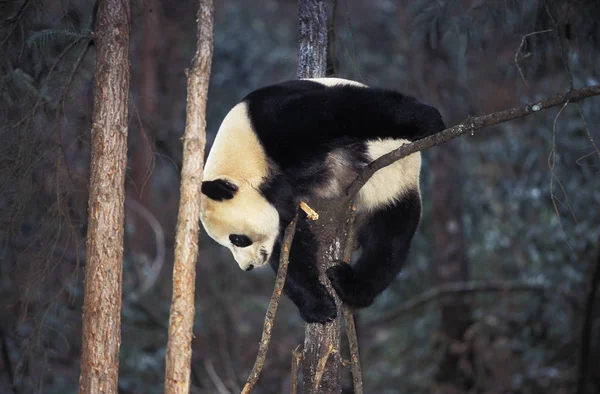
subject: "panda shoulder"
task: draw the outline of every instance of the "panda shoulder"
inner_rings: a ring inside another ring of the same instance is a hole
[[[347,79],[332,77],[324,77],[322,78],[310,78],[302,79],[302,81],[309,81],[314,82],[327,87],[344,86],[350,86],[368,88],[368,86],[362,83],[355,81]]]

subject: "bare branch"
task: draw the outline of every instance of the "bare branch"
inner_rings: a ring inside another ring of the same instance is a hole
[[[584,126],[584,130],[589,141],[594,151],[592,154],[596,154],[600,160],[600,150],[596,144],[591,134],[588,123],[580,103],[576,103],[576,105],[578,109],[579,114]]]
[[[369,326],[373,327],[377,325],[386,324],[398,318],[405,313],[412,311],[446,295],[453,294],[466,294],[496,292],[522,292],[545,293],[557,293],[563,297],[570,305],[575,310],[580,309],[579,301],[573,295],[548,284],[530,283],[516,282],[472,281],[470,282],[457,282],[437,287],[429,290],[416,297],[409,300],[390,312],[369,322]]]
[[[565,240],[570,249],[572,248],[566,236],[566,233],[563,227],[557,204],[558,199],[554,193],[554,180],[558,183],[564,194],[567,199],[566,207],[572,214],[575,219],[574,214],[570,206],[566,192],[555,172],[556,156],[556,125],[559,117],[562,112],[568,105],[570,101],[566,101],[559,110],[553,122],[552,135],[552,146],[551,151],[548,157],[548,165],[551,173],[550,176],[550,181],[549,188],[551,201],[556,214],[560,230],[565,236]]]
[[[138,298],[149,290],[156,282],[164,264],[166,251],[165,244],[165,238],[164,231],[161,224],[154,214],[133,198],[126,198],[126,205],[146,221],[151,228],[155,236],[155,242],[156,254],[152,262],[148,261],[147,257],[141,261],[136,261],[134,267],[138,270],[139,278],[141,282],[139,289],[129,295],[129,299],[134,299]]]
[[[351,360],[351,368],[353,380],[353,388],[355,394],[363,394],[363,389],[362,372],[360,362],[358,340],[353,313],[351,309],[346,305],[342,303],[342,310],[346,326],[346,332],[349,344]],[[351,205],[348,221],[348,231],[343,259],[346,263],[350,262],[354,248],[356,234],[355,221],[357,209]]]
[[[186,71],[188,87],[186,125],[183,141],[183,163],[181,173],[180,201],[175,239],[172,298],[170,311],[165,373],[165,394],[188,394],[190,390],[191,348],[195,306],[194,294],[195,290],[196,264],[198,253],[199,218],[200,214],[200,195],[206,134],[206,103],[209,84],[213,50],[213,0],[199,0],[197,18],[197,46],[191,69]]]
[[[231,394],[231,393],[215,370],[211,360],[206,358],[204,361],[204,366],[211,381],[215,386],[219,394]]]
[[[31,0],[26,0],[20,7],[14,15],[10,17],[8,17],[0,23],[0,29],[2,29],[13,23],[18,23],[21,18],[31,3]]]
[[[298,389],[297,387],[298,383],[298,379],[300,364],[302,357],[302,351],[299,350],[300,346],[299,344],[292,352],[291,376],[290,377],[290,394],[297,394]]]
[[[519,60],[528,56],[530,54],[526,54],[520,58],[519,56],[525,44],[527,38],[532,36],[535,35],[550,32],[554,30],[555,29],[547,29],[545,30],[537,31],[526,34],[522,36],[521,42],[516,52],[515,51],[514,60],[515,64],[526,86],[528,84],[525,77],[523,72],[519,64]]]
[[[376,171],[393,163],[411,154],[433,146],[439,145],[466,133],[472,133],[476,130],[489,126],[528,116],[543,110],[561,105],[567,102],[575,102],[590,97],[600,95],[600,85],[592,85],[584,88],[550,96],[525,105],[481,116],[470,118],[459,124],[428,137],[402,146],[395,150],[381,157],[367,165],[349,187],[347,195],[352,198]]]
[[[274,287],[268,309],[266,314],[258,354],[254,366],[242,391],[242,394],[249,394],[257,382],[263,367],[270,342],[274,321],[285,282],[289,260],[289,256],[293,239],[295,232],[297,220],[297,215],[285,229],[283,241],[281,248],[280,262]]]

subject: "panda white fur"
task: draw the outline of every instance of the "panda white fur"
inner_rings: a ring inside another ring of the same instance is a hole
[[[280,245],[283,230],[292,219],[299,201],[307,197],[339,198],[363,166],[405,143],[426,137],[446,128],[437,110],[412,98],[393,91],[368,87],[357,82],[336,78],[319,78],[284,82],[259,89],[249,94],[227,114],[221,125],[205,165],[201,201],[201,220],[206,231],[216,241],[231,250],[240,267],[247,271],[269,262],[274,269],[278,269]],[[362,251],[355,265],[341,264],[328,270],[327,274],[340,298],[351,307],[366,307],[390,284],[402,268],[421,217],[421,199],[419,185],[421,158],[419,153],[415,153],[377,172],[359,192],[356,202],[361,225],[357,233],[358,245]],[[289,267],[284,291],[298,307],[302,317],[308,322],[326,322],[336,317],[334,300],[318,280],[315,239],[301,217],[291,249]]]

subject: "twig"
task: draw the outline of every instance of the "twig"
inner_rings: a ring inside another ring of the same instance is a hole
[[[360,362],[358,340],[354,318],[352,311],[347,305],[342,304],[342,310],[346,326],[346,332],[349,344],[351,360],[351,367],[353,382],[354,394],[363,394],[363,389],[362,372]],[[348,221],[348,231],[343,259],[346,263],[350,262],[355,243],[356,231],[355,226],[356,210],[355,206],[351,206]]]
[[[165,261],[165,236],[162,226],[154,214],[133,198],[126,198],[126,205],[146,221],[151,228],[155,236],[156,250],[156,254],[152,262],[148,263],[149,269],[139,270],[139,264],[134,265],[140,274],[141,285],[139,289],[131,294],[129,299],[138,298],[149,290],[156,282],[159,276]]]
[[[3,48],[15,31],[20,24],[18,23],[24,14],[26,10],[31,3],[31,0],[26,0],[21,6],[14,16],[6,18],[5,20],[0,23],[0,29],[4,29],[6,27],[10,24],[14,24],[13,25],[9,33],[7,33],[4,39],[0,44],[0,49]],[[22,30],[22,25],[21,28]]]
[[[204,366],[211,381],[217,390],[219,394],[232,394],[229,390],[225,385],[222,380],[218,375],[215,370],[210,359],[204,359]]]
[[[55,114],[56,140],[64,161],[67,174],[72,184],[75,184],[72,174],[68,165],[67,157],[62,140],[60,120],[65,101],[72,82],[76,73],[89,50],[91,39],[88,39],[83,50],[82,50],[75,63],[64,86],[60,97],[58,103]],[[57,166],[57,177],[58,177],[60,166],[60,155],[58,155]]]
[[[30,4],[32,0],[26,0],[20,7],[14,15],[10,17],[7,17],[0,25],[0,29],[4,28],[10,24],[17,22],[18,22],[25,12],[27,8]]]
[[[592,269],[593,273],[590,278],[584,311],[584,320],[581,329],[581,336],[577,385],[576,394],[585,394],[586,384],[588,373],[588,365],[590,356],[591,344],[591,332],[593,324],[593,320],[594,305],[600,282],[600,251],[595,265]]]
[[[59,55],[49,70],[47,75],[39,91],[39,95],[28,115],[25,116],[18,121],[9,127],[16,128],[26,121],[30,119],[35,113],[43,98],[43,91],[48,84],[50,78],[56,68],[70,50],[76,46],[79,42],[79,40],[75,40],[65,47],[65,48]]]
[[[545,30],[537,31],[526,34],[522,37],[521,42],[514,56],[514,61],[517,68],[526,86],[528,84],[525,77],[519,64],[519,55],[525,44],[526,39],[531,36],[544,33],[550,32],[554,30],[555,29],[547,29]],[[524,57],[528,55],[523,56]]]
[[[300,201],[300,209],[301,209],[306,213],[308,218],[311,220],[318,220],[319,216],[320,215],[309,206],[309,205],[302,201],[301,203]]]
[[[565,239],[569,248],[573,249],[572,248],[569,242],[562,224],[559,211],[556,203],[557,199],[554,193],[554,180],[556,179],[566,196],[566,193],[555,173],[556,155],[556,126],[559,116],[569,103],[567,100],[562,106],[555,117],[553,122],[552,135],[552,146],[551,151],[548,157],[548,165],[551,172],[550,185],[549,184],[550,192],[550,198],[556,214],[560,230],[565,235]],[[567,208],[571,210],[569,205]]]
[[[588,123],[580,103],[576,103],[576,105],[578,109],[579,114],[584,126],[584,130],[589,141],[594,151],[592,154],[597,154],[599,159],[600,157],[600,151],[593,138],[590,131]]]
[[[295,232],[297,220],[297,213],[296,216],[286,228],[284,234],[283,242],[281,248],[280,262],[274,287],[270,302],[265,318],[262,335],[256,360],[248,379],[242,391],[242,394],[249,394],[258,380],[264,364],[270,341],[274,321],[286,278],[291,246]]]
[[[564,67],[566,72],[569,77],[569,90],[573,90],[574,86],[573,79],[573,75],[569,64],[568,55],[568,46],[564,42],[563,36],[560,31],[560,27],[554,17],[546,0],[543,0],[545,10],[551,21],[554,28],[555,33],[558,43],[558,48],[560,52],[560,56]],[[567,7],[567,14],[570,10],[570,7]]]
[[[324,355],[319,359],[316,370],[315,376],[314,389],[316,390],[318,389],[325,371],[325,367],[329,358],[332,353],[335,353],[335,348],[334,350],[333,344],[330,343]]]
[[[300,346],[299,344],[292,352],[291,374],[290,377],[290,394],[297,394],[298,379],[300,364],[302,357],[302,351],[299,350]]]
[[[590,97],[600,95],[600,85],[594,85],[583,88],[555,95],[538,100],[533,103],[485,115],[470,118],[459,124],[423,139],[404,145],[372,162],[364,168],[350,186],[347,193],[348,197],[353,197],[358,191],[373,175],[376,171],[393,163],[411,154],[433,146],[439,145],[466,133],[472,133],[476,130],[493,125],[528,116],[543,110],[561,105],[567,102],[575,102]]]
[[[404,313],[412,311],[448,294],[464,294],[494,292],[526,292],[559,294],[567,301],[574,310],[580,310],[579,301],[573,295],[548,284],[514,282],[472,281],[470,282],[461,282],[451,283],[428,290],[420,295],[409,300],[393,310],[380,317],[374,319],[369,322],[370,327],[389,323],[398,318]]]

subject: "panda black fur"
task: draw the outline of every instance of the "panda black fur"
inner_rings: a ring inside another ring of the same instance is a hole
[[[299,201],[305,197],[336,198],[341,196],[363,166],[405,143],[426,137],[446,128],[437,109],[394,91],[371,88],[353,81],[334,78],[320,78],[285,82],[259,89],[251,93],[225,117],[206,162],[202,187],[201,218],[208,235],[230,249],[241,268],[246,271],[269,262],[276,271],[279,263],[279,250],[283,230],[292,219]],[[340,298],[354,308],[369,306],[378,294],[387,288],[402,268],[421,217],[421,199],[419,186],[420,154],[415,153],[377,172],[361,190],[356,198],[358,213],[360,217],[357,240],[362,253],[354,265],[342,264],[329,269],[327,274]],[[308,322],[324,322],[335,318],[336,308],[332,298],[318,280],[316,265],[316,242],[304,221],[300,219],[291,250],[285,292],[298,307],[303,318]]]

